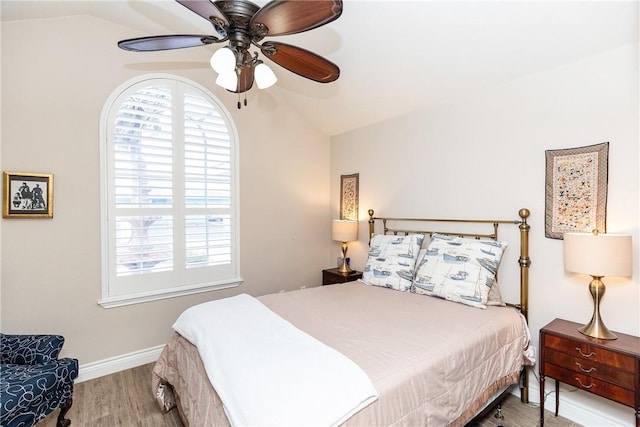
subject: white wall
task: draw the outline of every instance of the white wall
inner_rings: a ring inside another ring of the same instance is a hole
[[[2,23],[2,170],[54,173],[54,218],[49,220],[2,219],[1,328],[4,333],[58,333],[67,337],[63,355],[77,357],[83,367],[106,359],[162,345],[171,332],[171,325],[186,306],[243,292],[258,295],[320,283],[322,270],[329,263],[329,138],[305,123],[297,113],[276,100],[273,94],[278,88],[249,91],[249,107],[236,108],[237,98],[214,85],[215,76],[207,61],[214,48],[205,47],[147,54],[129,53],[116,48],[119,39],[145,35],[89,16]],[[176,73],[206,86],[224,102],[238,128],[240,152],[240,196],[241,274],[245,282],[237,288],[111,309],[99,307],[100,282],[99,118],[106,99],[122,82],[146,72]]]
[[[380,216],[428,217],[517,218],[518,209],[525,206],[531,210],[531,260],[529,320],[536,347],[539,329],[557,317],[585,324],[591,318],[593,304],[587,288],[590,277],[564,273],[561,241],[544,237],[545,181],[545,150],[582,146],[610,141],[607,222],[608,232],[631,233],[633,241],[634,266],[632,279],[605,278],[607,292],[600,312],[610,329],[640,336],[639,203],[639,149],[638,44],[610,51],[555,69],[533,75],[438,106],[333,137],[331,145],[331,199],[334,216],[339,210],[339,175],[350,173],[360,173],[360,242],[350,245],[353,266],[361,270],[366,262],[367,237],[366,210],[373,207]],[[578,417],[582,415],[566,414],[571,407],[592,408],[624,425],[632,425],[633,410],[579,392],[561,395],[571,403],[562,405],[559,413]],[[593,426],[593,414],[587,414],[587,419],[576,419],[581,423]],[[505,286],[501,266],[501,289]]]

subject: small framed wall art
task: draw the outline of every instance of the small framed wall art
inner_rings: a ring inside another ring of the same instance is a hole
[[[359,191],[359,173],[348,175],[341,175],[341,185],[340,189],[341,193],[340,204],[340,219],[358,221]]]
[[[53,218],[53,174],[15,172],[5,172],[3,174],[3,218]]]
[[[582,147],[546,151],[545,204],[545,236],[549,238],[562,239],[565,232],[590,232],[596,229],[602,233],[606,233],[606,217],[608,170],[608,154],[609,142]]]

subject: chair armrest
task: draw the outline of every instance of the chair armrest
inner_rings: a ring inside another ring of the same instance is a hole
[[[0,334],[0,363],[28,365],[46,363],[57,359],[64,343],[64,337],[59,335],[16,335]]]

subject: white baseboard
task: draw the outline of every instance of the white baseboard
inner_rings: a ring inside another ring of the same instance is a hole
[[[572,421],[587,427],[635,427],[635,411],[631,408],[627,408],[629,413],[614,414],[609,412],[605,412],[600,408],[596,408],[587,402],[580,402],[579,396],[565,392],[561,388],[560,392],[559,415]],[[539,397],[540,389],[539,384],[535,381],[531,381],[529,387],[529,398],[531,402],[539,404]],[[555,395],[551,394],[546,398],[545,405],[545,410],[555,411]],[[603,406],[609,405],[616,405],[611,412],[619,412],[617,407],[618,405],[603,398],[596,397]],[[519,389],[516,387],[513,393],[519,397]],[[552,379],[546,383],[553,383]]]
[[[158,346],[98,361],[85,364],[79,366],[79,375],[75,382],[77,383],[97,378],[149,363],[155,362],[159,357],[164,345]]]

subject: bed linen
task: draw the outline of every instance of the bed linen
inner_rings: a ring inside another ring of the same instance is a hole
[[[278,427],[312,425],[336,426],[378,398],[377,394],[367,375],[352,361],[332,348],[296,328],[251,296],[242,294],[233,297],[202,303],[185,310],[174,324],[173,329],[197,347],[208,377],[224,404],[225,412],[232,425],[243,426],[257,425]]]
[[[427,426],[462,425],[500,388],[517,382],[521,367],[525,363],[524,350],[528,345],[528,333],[524,319],[517,311],[509,307],[489,307],[483,310],[436,298],[367,285],[358,281],[259,297],[262,303],[298,328],[335,349],[356,363],[370,378],[379,395],[379,399],[341,424],[345,426],[380,426],[423,425]],[[208,380],[196,348],[176,332],[169,340],[153,370],[152,386],[159,404],[165,412],[177,404],[185,426],[229,426],[219,397]]]

